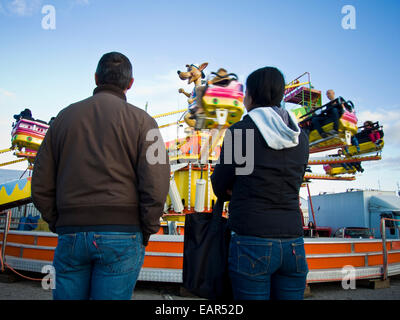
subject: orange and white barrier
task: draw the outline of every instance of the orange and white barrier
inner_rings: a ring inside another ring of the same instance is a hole
[[[320,238],[305,238],[305,248],[309,271],[307,282],[320,282],[339,281],[343,278],[342,268],[349,265],[355,268],[355,279],[370,278],[382,278],[384,259],[382,239],[354,239]],[[139,276],[139,280],[148,281],[175,282],[182,283],[183,249],[184,235],[173,235],[157,234],[151,236],[146,252],[143,267]],[[40,272],[43,266],[52,263],[55,248],[57,244],[57,234],[45,232],[10,231],[8,235],[7,244],[5,251],[5,262],[14,269],[20,270]],[[400,239],[392,240],[386,240],[387,264],[387,275],[393,275],[400,274]]]

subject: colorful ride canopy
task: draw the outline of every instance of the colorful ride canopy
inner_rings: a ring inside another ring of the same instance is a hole
[[[17,148],[19,151],[23,148],[29,149],[29,151],[37,151],[45,136],[49,127],[47,124],[37,121],[25,119],[21,118],[14,126],[11,134],[12,138],[11,142],[13,148]]]
[[[26,178],[9,182],[0,185],[0,211],[15,207],[19,205],[25,204],[31,202],[31,177]]]

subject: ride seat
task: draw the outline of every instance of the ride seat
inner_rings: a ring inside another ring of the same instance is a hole
[[[206,91],[202,99],[202,103],[206,119],[204,124],[205,128],[212,128],[219,125],[230,126],[240,120],[244,112],[243,97],[244,99],[243,90],[243,85],[234,79],[226,86],[221,86],[215,85],[207,87]]]
[[[357,139],[359,144],[369,142],[371,141],[369,137],[369,133],[363,130],[355,135],[355,136]],[[384,133],[382,129],[378,130],[378,131],[382,140],[383,136],[384,138]]]

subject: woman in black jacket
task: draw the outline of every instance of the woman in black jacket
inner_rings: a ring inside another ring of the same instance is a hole
[[[267,67],[256,70],[246,80],[246,93],[244,103],[248,113],[242,120],[229,128],[226,133],[219,161],[211,178],[214,192],[217,197],[230,202],[228,224],[232,232],[229,260],[229,269],[235,299],[302,299],[304,292],[308,270],[304,249],[303,228],[298,200],[299,192],[307,165],[309,153],[308,137],[299,127],[293,115],[280,107],[284,92],[285,84],[284,77],[278,69],[271,67]],[[250,154],[243,156],[244,151]]]

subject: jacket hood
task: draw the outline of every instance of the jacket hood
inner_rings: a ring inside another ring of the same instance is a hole
[[[259,107],[250,111],[248,114],[258,128],[269,147],[276,150],[280,150],[294,147],[298,145],[299,141],[300,129],[293,114],[283,109],[281,110],[288,114],[288,123],[287,125],[280,115],[271,107]]]

